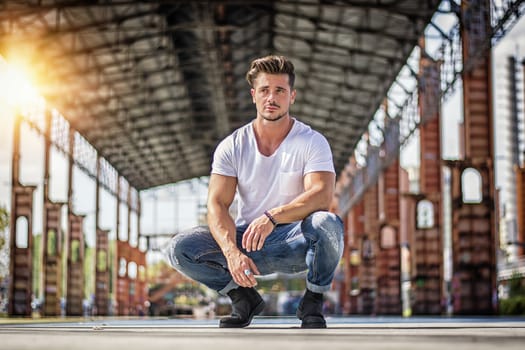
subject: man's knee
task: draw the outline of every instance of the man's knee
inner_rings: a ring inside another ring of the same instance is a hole
[[[165,249],[165,254],[166,258],[171,266],[177,269],[181,268],[180,267],[180,259],[182,258],[182,254],[185,250],[184,246],[186,245],[187,239],[187,234],[179,233],[173,237],[170,241],[166,250]]]
[[[343,224],[341,220],[336,214],[326,211],[316,211],[311,214],[304,219],[302,225],[303,232],[307,234],[311,232],[312,234],[319,233],[327,233],[334,238],[338,239],[342,239],[344,229]]]
[[[202,243],[206,244],[207,240],[211,235],[207,226],[198,226],[179,233],[171,239],[165,252],[167,259],[171,266],[179,270],[184,263],[187,262],[192,263],[200,253],[202,249]]]

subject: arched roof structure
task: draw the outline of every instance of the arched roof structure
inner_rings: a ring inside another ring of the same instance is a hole
[[[322,132],[331,143],[337,172],[342,170],[392,84],[439,5],[439,0],[298,0],[264,1],[260,0],[186,1],[170,0],[148,1],[60,0],[34,1],[0,1],[0,54],[6,54],[8,48],[19,47],[45,82],[43,94],[62,114],[133,187],[140,190],[208,174],[214,148],[225,135],[254,118],[255,113],[245,76],[250,60],[270,53],[286,55],[294,62],[297,71],[296,86],[298,93],[292,114]]]

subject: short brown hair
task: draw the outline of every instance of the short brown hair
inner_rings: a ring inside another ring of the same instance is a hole
[[[267,56],[255,59],[251,63],[250,68],[246,75],[246,78],[251,87],[253,87],[254,80],[256,79],[259,73],[278,74],[287,74],[289,77],[289,84],[293,90],[295,78],[294,67],[291,61],[290,61],[284,56],[269,55]]]

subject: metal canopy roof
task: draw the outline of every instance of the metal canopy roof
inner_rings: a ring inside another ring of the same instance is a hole
[[[18,45],[26,48],[34,67],[45,73],[44,95],[85,138],[138,190],[209,174],[212,154],[217,143],[230,132],[254,118],[255,111],[244,76],[252,59],[272,53],[287,55],[295,63],[297,98],[291,111],[293,115],[322,132],[330,141],[337,171],[341,171],[398,73],[439,5],[440,0],[381,0],[199,1],[95,1],[0,1],[0,53]]]

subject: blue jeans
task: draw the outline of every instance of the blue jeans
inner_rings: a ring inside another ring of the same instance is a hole
[[[326,211],[318,211],[307,216],[304,220],[288,224],[278,225],[267,238],[261,250],[248,252],[242,248],[242,236],[247,226],[237,226],[237,245],[241,251],[253,260],[261,274],[265,275],[277,272],[286,273],[297,273],[307,270],[307,288],[313,292],[322,293],[330,289],[334,274],[343,253],[343,223],[337,215]],[[165,252],[167,259],[173,268],[192,279],[202,283],[223,295],[239,286],[233,280],[228,269],[227,262],[220,248],[206,226],[199,226],[175,235],[171,241]]]

